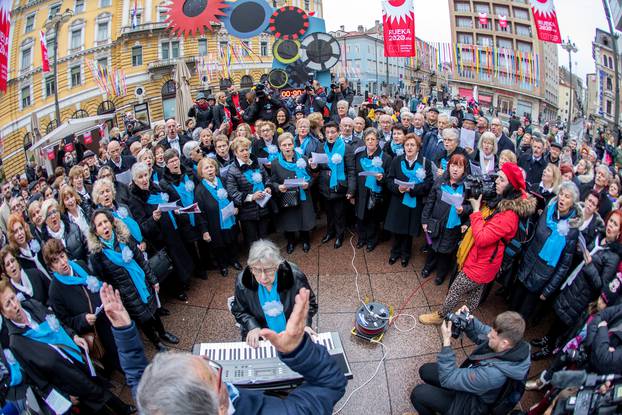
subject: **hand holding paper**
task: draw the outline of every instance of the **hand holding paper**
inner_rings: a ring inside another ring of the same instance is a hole
[[[405,182],[398,179],[394,179],[394,182],[396,185],[405,187],[409,189],[413,189],[415,187],[416,183],[414,182]]]
[[[311,154],[312,154],[311,162],[315,164],[328,164],[328,155],[324,153],[316,153],[312,152]]]
[[[296,178],[292,179],[285,179],[284,182],[284,186],[289,189],[302,187],[306,182],[304,179]]]

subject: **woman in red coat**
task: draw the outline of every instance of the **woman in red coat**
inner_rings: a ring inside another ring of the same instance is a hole
[[[522,171],[515,163],[508,162],[503,165],[496,180],[496,188],[497,198],[487,204],[494,212],[485,220],[480,212],[481,198],[469,200],[473,208],[473,212],[470,216],[471,227],[473,235],[473,245],[466,259],[463,267],[456,277],[449,290],[441,310],[418,316],[421,324],[441,324],[445,316],[465,303],[473,311],[479,304],[485,285],[493,281],[502,263],[505,246],[516,234],[518,227],[519,217],[526,217],[534,213],[537,201],[526,193],[526,186]]]

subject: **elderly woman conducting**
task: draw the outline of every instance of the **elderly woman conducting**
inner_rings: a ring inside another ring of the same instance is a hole
[[[236,282],[234,301],[231,310],[237,322],[241,327],[241,334],[249,346],[258,347],[259,335],[261,328],[269,328],[278,333],[285,330],[286,322],[293,310],[295,297],[301,288],[310,289],[309,308],[306,331],[313,334],[311,327],[313,317],[316,313],[318,308],[316,298],[304,273],[295,265],[282,259],[279,250],[275,244],[266,240],[259,240],[251,245],[248,260],[248,265],[239,275]]]

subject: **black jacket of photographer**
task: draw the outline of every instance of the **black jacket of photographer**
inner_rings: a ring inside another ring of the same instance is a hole
[[[279,108],[284,107],[283,103],[275,97],[266,95],[256,97],[255,102],[250,105],[243,115],[243,119],[245,123],[253,124],[258,120],[270,121],[275,122],[276,120],[276,114]]]
[[[323,113],[324,109],[326,106],[326,97],[324,93],[309,94],[308,92],[304,92],[297,100],[297,103],[304,106],[305,111],[305,115],[315,112]]]
[[[588,325],[587,334],[584,345],[587,349],[589,356],[589,369],[599,374],[622,374],[622,304],[618,304],[607,308],[596,315]],[[603,321],[607,321],[607,326],[598,328],[598,324]],[[609,351],[610,347],[615,350]]]
[[[196,127],[207,128],[212,121],[213,116],[212,112],[212,108],[213,107],[209,106],[204,110],[198,107],[197,105],[193,105],[188,112],[188,117],[194,117],[196,121]]]
[[[337,103],[342,100],[348,101],[349,107],[352,104],[355,94],[353,90],[348,86],[342,88],[338,86],[338,87],[334,89],[330,89],[327,96],[327,102],[331,104],[331,116],[337,114]]]

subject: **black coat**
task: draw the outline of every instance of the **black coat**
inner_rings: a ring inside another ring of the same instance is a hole
[[[175,229],[168,213],[163,213],[158,221],[153,220],[153,211],[157,209],[157,205],[152,205],[146,202],[151,194],[157,194],[162,192],[161,188],[152,182],[148,191],[143,191],[134,184],[131,186],[131,198],[129,204],[130,210],[134,218],[139,224],[144,238],[153,245],[157,250],[165,248],[172,261],[178,279],[183,282],[188,280],[193,271],[194,264],[192,258],[186,249],[181,235],[177,228]]]
[[[191,170],[186,170],[182,169],[182,174],[173,174],[166,168],[164,177],[160,181],[159,185],[162,190],[167,193],[171,202],[177,201],[177,205],[182,206],[181,198],[174,186],[178,186],[181,182],[182,184],[185,174],[194,185],[196,190],[196,184],[195,177]],[[195,224],[193,227],[190,221],[190,215],[184,214],[182,215],[176,215],[175,219],[182,237],[185,241],[196,241],[201,239],[200,231],[195,213]]]
[[[115,193],[115,201],[122,204],[128,204],[130,197],[130,193],[129,186],[125,184],[115,180],[113,183],[114,183]]]
[[[358,174],[364,170],[361,164],[361,160],[365,158],[372,159],[376,157],[380,157],[382,161],[383,177],[380,181],[376,180],[376,182],[380,188],[379,194],[383,196],[387,194],[386,189],[387,178],[390,170],[392,158],[378,146],[370,158],[367,152],[367,147],[355,155],[355,173],[357,180],[357,188],[355,208],[355,213],[358,219],[363,220],[366,215],[369,200],[372,192],[365,186],[366,178]],[[377,204],[374,208],[374,213],[383,214],[384,210],[383,208],[387,204]],[[379,223],[384,217],[377,217]]]
[[[433,221],[438,221],[439,225],[439,232],[437,237],[433,237],[431,247],[435,252],[446,253],[454,252],[457,248],[462,235],[460,226],[448,230],[446,226],[451,208],[449,204],[441,200],[442,196],[442,186],[447,185],[451,186],[447,174],[436,179],[427,199],[422,214],[422,223],[430,225]],[[462,204],[463,212],[459,215],[462,225],[467,224],[469,216],[472,212],[472,208],[469,202],[465,199]],[[456,188],[463,183],[459,182],[454,188]]]
[[[548,298],[555,294],[570,271],[570,266],[576,247],[579,232],[578,228],[582,221],[582,214],[574,206],[571,211],[575,213],[575,217],[569,220],[570,229],[565,238],[566,244],[555,268],[549,266],[544,260],[540,258],[539,253],[552,232],[546,224],[547,215],[546,208],[542,213],[538,222],[533,239],[531,241],[526,251],[518,272],[518,278],[531,293],[541,294]],[[552,216],[557,223],[556,213]]]
[[[22,269],[27,271],[33,269],[41,271],[37,266],[36,262],[32,259],[26,256],[18,249],[14,253],[15,256]],[[38,260],[42,267],[46,270],[47,274],[51,276],[51,272],[47,268],[45,263],[43,259],[42,250],[41,248],[36,255]],[[47,277],[45,278],[49,281]],[[43,245],[43,242],[40,243]]]
[[[558,317],[569,327],[575,326],[590,302],[596,300],[603,286],[609,283],[615,275],[622,251],[622,247],[619,243],[615,242],[610,244],[603,250],[596,252],[592,257],[592,262],[584,266],[573,282],[561,291],[554,304],[554,309]]]
[[[236,107],[231,94],[226,100],[226,106],[229,110],[232,118],[234,128],[243,121],[241,116],[238,110],[238,107]],[[248,108],[249,104],[245,97],[238,93],[239,101],[239,109],[244,111]]]
[[[308,158],[311,158],[313,152],[317,153],[321,152],[320,149],[323,145],[317,138],[310,134],[309,135],[311,138],[304,151],[303,155]],[[299,136],[295,134],[294,139],[294,144],[296,148],[301,148],[302,143]]]
[[[279,213],[277,217],[276,224],[277,230],[281,232],[287,232],[310,231],[315,227],[316,217],[313,204],[311,188],[313,184],[313,177],[309,168],[307,159],[303,158],[307,164],[306,171],[310,177],[308,189],[305,190],[306,200],[304,201],[300,199],[300,191],[298,194],[299,202],[298,206],[283,208],[279,200],[281,193],[278,187],[284,183],[285,179],[292,179],[296,178],[296,173],[286,169],[281,164],[277,158],[272,164],[271,175],[271,181],[272,193],[277,201],[279,208]]]
[[[216,130],[219,129],[226,117],[225,111],[224,110],[224,106],[221,104],[215,104],[212,108],[212,122],[213,126],[212,130]]]
[[[515,147],[515,146],[511,140],[510,140],[503,132],[497,143],[498,148],[497,153],[498,157],[503,150],[509,150],[513,152],[514,153],[516,152]]]
[[[34,299],[44,305],[48,304],[48,293],[50,285],[49,279],[41,272],[35,268],[31,268],[29,269],[23,269],[27,276],[32,286],[32,295],[28,295],[26,292],[19,289],[13,285],[13,287],[17,292],[22,294],[25,299]]]
[[[605,225],[603,220],[597,212],[595,212],[592,219],[585,229],[581,231],[581,233],[586,241],[586,245],[587,249],[591,251],[594,246],[596,236],[605,232]],[[578,248],[577,253],[581,255],[582,259],[582,251]]]
[[[328,164],[320,164],[316,167],[319,172],[318,181],[318,187],[321,195],[327,199],[333,199],[344,198],[346,194],[355,195],[356,189],[356,181],[354,147],[347,145],[345,147],[344,166],[345,180],[339,181],[336,187],[332,188],[330,186],[330,181],[331,171]],[[324,145],[320,145],[318,149],[317,153],[325,153],[325,145],[328,146],[328,142]]]
[[[353,90],[347,85],[346,88],[342,90],[340,87],[335,90],[331,89],[328,93],[327,98],[327,102],[331,104],[331,115],[337,115],[337,103],[342,100],[346,100],[350,106],[353,101],[355,94]]]
[[[608,196],[608,189],[604,188],[600,193],[599,202],[599,213],[601,218],[605,219],[614,206]],[[587,196],[594,187],[594,180],[584,184],[580,188],[580,196],[581,200],[585,200]]]
[[[135,162],[136,164],[136,159],[130,155],[121,155],[121,166],[119,167],[110,159],[108,160],[107,165],[112,168],[114,176],[115,175],[122,173],[130,169]]]
[[[622,303],[609,307],[594,316],[587,328],[587,334],[584,344],[588,347],[589,361],[589,371],[599,374],[622,374],[622,332],[620,329],[620,323],[622,323]],[[603,321],[607,321],[607,326],[598,328],[598,324]],[[609,349],[610,347],[614,349],[613,353]]]
[[[95,275],[99,276],[101,280],[110,284],[119,291],[124,305],[132,319],[140,322],[144,322],[153,318],[157,305],[153,285],[157,284],[158,280],[151,270],[141,251],[138,247],[135,240],[131,237],[127,228],[120,220],[115,219],[115,239],[114,248],[115,252],[121,252],[119,241],[125,244],[132,250],[133,258],[143,271],[145,275],[145,282],[149,295],[147,303],[143,303],[136,287],[129,273],[124,267],[116,265],[104,254],[102,242],[94,235],[89,235],[89,249],[90,253],[89,261]]]
[[[69,357],[70,362],[62,356],[48,344],[33,340],[23,335],[29,328],[21,328],[7,320],[10,338],[10,348],[28,378],[28,383],[32,385],[36,394],[46,398],[53,388],[67,396],[75,396],[79,398],[81,404],[90,409],[86,412],[94,413],[100,410],[108,400],[112,398],[112,394],[102,386],[98,378],[90,377],[87,366],[75,360],[68,353],[64,354]],[[30,313],[32,319],[38,323],[45,321],[47,315],[52,313],[41,304],[33,300],[23,301],[21,306]],[[75,334],[71,329],[64,327],[70,338]]]
[[[286,124],[281,125],[277,125],[277,129],[279,128],[283,130],[283,132],[288,132],[295,136],[296,132],[296,126],[289,122],[284,123]]]
[[[196,215],[201,233],[209,232],[211,239],[210,246],[214,248],[222,248],[236,241],[236,224],[230,229],[222,229],[220,225],[220,210],[218,202],[205,187],[203,183],[199,183],[195,189],[195,199],[202,213]],[[221,177],[221,181],[224,188],[224,181]]]
[[[274,122],[276,118],[276,114],[280,108],[284,107],[282,102],[278,99],[274,97],[267,97],[260,98],[249,106],[243,115],[243,119],[246,123],[253,124],[258,120],[265,120]]]
[[[231,310],[237,322],[241,327],[242,341],[246,338],[247,333],[256,328],[268,328],[267,323],[258,296],[258,284],[250,269],[246,267],[237,277],[235,287],[235,295]],[[295,297],[301,288],[310,289],[309,308],[306,325],[311,327],[313,316],[317,313],[318,307],[315,295],[310,286],[307,277],[295,264],[285,261],[280,264],[277,272],[278,280],[278,290],[286,320],[291,315],[295,302]]]
[[[188,112],[188,117],[194,117],[196,121],[196,127],[207,128],[212,121],[212,112],[211,107],[208,106],[208,108],[204,110],[200,109],[197,105],[193,105]]]
[[[271,186],[271,181],[269,176],[264,167],[259,165],[257,159],[251,154],[252,166],[247,165],[241,166],[236,158],[229,168],[226,180],[226,184],[224,184],[231,199],[239,210],[239,220],[243,221],[248,220],[254,220],[256,221],[267,218],[270,213],[271,200],[262,208],[254,201],[246,202],[246,197],[253,193],[253,184],[248,181],[244,175],[244,172],[250,169],[259,169],[262,176],[263,183],[266,189]]]
[[[537,186],[541,181],[543,172],[546,167],[548,163],[544,156],[540,157],[540,159],[536,161],[530,152],[521,155],[518,161],[518,165],[525,171],[526,175],[526,181],[528,185],[532,185]]]
[[[390,193],[390,200],[384,227],[387,230],[395,234],[418,236],[421,230],[421,216],[424,206],[424,198],[429,192],[433,184],[434,173],[429,160],[424,159],[423,155],[420,151],[416,162],[413,166],[418,163],[425,167],[426,175],[424,181],[409,191],[409,194],[417,198],[417,203],[415,208],[410,208],[402,203],[404,194],[400,192],[398,187],[393,180],[397,179],[406,182],[410,180],[402,173],[401,166],[401,162],[405,159],[405,155],[400,156],[392,160],[386,182],[386,186]]]
[[[87,254],[86,245],[86,241],[78,226],[73,223],[63,221],[65,228],[64,239],[63,241],[69,258],[75,260],[86,260]],[[49,240],[54,238],[49,233],[47,226],[46,225],[44,235],[45,241]]]

